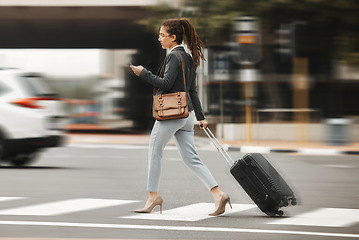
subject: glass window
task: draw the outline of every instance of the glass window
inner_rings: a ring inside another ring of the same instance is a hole
[[[27,74],[29,75],[24,75],[22,76],[18,79],[22,87],[26,92],[28,94],[32,96],[54,96],[56,95],[47,85],[41,75],[31,74]]]
[[[0,82],[0,96],[4,95],[4,94],[10,90],[9,87],[4,84],[5,83]]]

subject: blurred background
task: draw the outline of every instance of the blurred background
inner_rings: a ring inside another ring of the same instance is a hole
[[[135,76],[129,69],[129,64],[140,64],[153,72],[157,71],[166,53],[157,41],[159,27],[165,18],[189,17],[194,24],[205,46],[206,60],[197,71],[198,91],[208,122],[219,138],[228,140],[248,142],[276,141],[319,142],[329,145],[348,145],[359,140],[359,31],[359,2],[354,0],[331,1],[327,0],[258,0],[254,1],[238,0],[134,0],[130,1],[114,0],[71,1],[61,0],[43,1],[1,0],[0,5],[0,69],[17,68],[32,72],[42,73],[45,83],[63,99],[69,119],[65,127],[68,132],[85,131],[99,131],[109,133],[148,133],[152,126],[152,87]]]

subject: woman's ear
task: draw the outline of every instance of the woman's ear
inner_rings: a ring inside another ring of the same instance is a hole
[[[171,34],[171,38],[172,42],[176,42],[177,38],[175,34],[173,34],[172,36]]]

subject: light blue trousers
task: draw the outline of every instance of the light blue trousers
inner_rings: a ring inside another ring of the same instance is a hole
[[[149,161],[147,190],[151,192],[158,192],[160,179],[162,157],[164,148],[173,136],[182,158],[186,165],[190,167],[206,186],[210,190],[218,185],[214,178],[208,169],[203,163],[199,157],[195,148],[194,139],[194,124],[195,116],[192,110],[188,118],[163,121],[156,121],[151,132],[148,161]]]

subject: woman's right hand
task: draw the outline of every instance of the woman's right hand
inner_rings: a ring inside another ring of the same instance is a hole
[[[135,75],[139,76],[142,70],[144,69],[143,66],[140,65],[136,66],[135,66],[131,64],[130,66],[132,70],[135,74]]]

